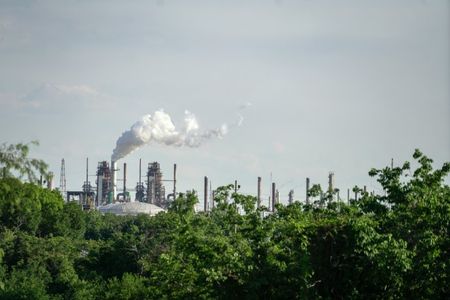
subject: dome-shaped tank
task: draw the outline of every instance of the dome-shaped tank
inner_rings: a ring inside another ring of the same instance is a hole
[[[103,206],[98,207],[98,210],[102,213],[111,213],[117,215],[130,215],[147,214],[152,216],[157,214],[160,212],[164,212],[165,210],[155,205],[147,203],[139,202],[125,202],[123,203],[116,203],[110,204]]]

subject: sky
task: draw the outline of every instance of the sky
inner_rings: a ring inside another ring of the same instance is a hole
[[[369,169],[387,166],[393,157],[395,165],[411,159],[416,147],[434,159],[437,168],[450,159],[450,93],[449,30],[450,2],[445,0],[363,1],[287,0],[193,1],[179,0],[112,1],[79,1],[0,0],[0,142],[15,143],[37,140],[41,143],[31,154],[48,162],[55,175],[54,186],[59,187],[61,159],[65,159],[67,190],[80,190],[85,177],[85,159],[89,158],[89,180],[94,184],[97,162],[110,159],[118,138],[143,116],[162,109],[171,116],[176,127],[181,128],[185,109],[194,113],[202,130],[218,128],[225,122],[232,124],[242,115],[245,119],[240,126],[230,127],[227,135],[207,141],[198,147],[175,147],[154,143],[144,146],[118,161],[119,169],[125,161],[128,165],[128,182],[132,188],[137,181],[139,157],[146,163],[158,161],[167,180],[172,176],[173,162],[178,164],[177,191],[203,190],[203,177],[208,176],[214,187],[239,181],[243,193],[256,194],[257,177],[262,176],[264,202],[269,197],[271,180],[277,183],[282,202],[286,202],[289,190],[294,189],[294,199],[304,200],[306,177],[326,188],[329,171],[335,172],[335,185],[344,192],[355,185],[366,185],[370,191],[381,192],[376,180],[368,176]],[[246,102],[252,105],[242,110],[238,109]],[[171,184],[166,182],[166,189],[171,190]]]

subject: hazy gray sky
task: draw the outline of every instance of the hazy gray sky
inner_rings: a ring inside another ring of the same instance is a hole
[[[366,175],[369,168],[386,166],[392,158],[399,163],[410,159],[414,148],[420,148],[440,165],[450,159],[449,38],[449,0],[366,1],[274,0],[206,1],[168,0],[150,1],[10,1],[0,0],[0,141],[11,143],[36,139],[42,144],[33,154],[49,162],[58,186],[61,157],[66,159],[67,189],[80,189],[84,176],[85,157],[89,157],[92,176],[98,161],[109,160],[117,138],[143,115],[162,108],[172,116],[175,124],[180,124],[185,108],[196,114],[202,128],[215,128],[222,123],[236,121],[236,110],[242,103],[251,102],[252,106],[244,111],[245,122],[220,140],[213,140],[198,148],[174,148],[157,145],[144,147],[120,161],[128,163],[130,186],[137,182],[138,160],[159,161],[166,176],[171,176],[172,164],[178,163],[180,191],[193,188],[202,190],[203,176],[208,175],[215,186],[240,181],[244,192],[255,193],[257,176],[263,176],[264,194],[269,195],[270,173],[279,186],[283,201],[292,187],[297,198],[304,199],[305,177],[326,187],[328,171],[335,171],[337,186],[343,191],[356,184],[376,189],[375,181]]]

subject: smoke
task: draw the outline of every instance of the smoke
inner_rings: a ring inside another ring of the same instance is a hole
[[[215,138],[221,138],[228,133],[229,127],[240,126],[243,121],[243,117],[238,113],[239,120],[231,125],[224,123],[218,128],[202,131],[194,114],[185,110],[184,122],[182,127],[178,130],[175,126],[170,116],[161,109],[151,114],[145,115],[128,130],[123,133],[116,142],[116,146],[113,152],[111,159],[115,162],[141,147],[147,144],[153,143],[157,143],[169,146],[184,147],[182,146],[193,147],[198,147],[206,141]],[[247,105],[239,107],[240,110],[250,105],[246,104]]]
[[[237,126],[241,126],[244,120],[244,118],[239,112],[253,105],[251,104],[253,103],[247,102],[238,107],[238,110],[237,115],[239,119],[238,120],[235,125]]]

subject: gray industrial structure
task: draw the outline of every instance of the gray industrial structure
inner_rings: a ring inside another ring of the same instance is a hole
[[[95,185],[94,187],[89,180],[88,159],[86,159],[86,177],[80,190],[76,191],[67,191],[64,195],[66,201],[77,201],[82,207],[85,210],[105,208],[102,212],[118,210],[131,215],[136,207],[144,211],[158,212],[157,208],[166,209],[175,198],[176,192],[176,177],[177,167],[174,163],[173,172],[173,179],[167,180],[163,180],[163,175],[160,164],[157,161],[149,163],[145,175],[142,174],[142,159],[139,160],[139,178],[134,189],[127,189],[127,165],[125,162],[122,169],[123,175],[121,179],[118,179],[118,173],[117,162],[113,161],[109,162],[105,161],[98,162],[96,173],[91,176],[96,176]],[[339,193],[339,189],[335,188],[334,172],[330,172],[328,178],[328,187],[325,194],[320,190],[320,196],[315,195],[320,199],[313,202],[322,205],[328,201],[330,202],[335,200],[340,201]],[[211,186],[211,181],[205,175],[204,180],[204,200],[203,211],[207,212],[214,208],[214,191]],[[267,209],[269,213],[276,212],[276,204],[280,203],[280,194],[275,182],[271,182],[271,186]],[[262,206],[262,177],[257,178],[256,204],[258,208]],[[65,188],[65,162],[63,158],[61,165],[60,190],[62,193]],[[306,190],[305,205],[311,204],[310,183],[310,179],[306,177]],[[166,191],[162,181],[169,181],[173,183],[173,192],[166,195]],[[294,190],[290,189],[288,196],[288,203],[293,204],[295,200],[294,197]],[[152,207],[148,206],[130,205],[126,203],[141,203],[154,205]],[[234,181],[234,192],[236,193],[240,187],[237,180]],[[117,181],[122,181],[122,185],[117,193],[118,188]],[[349,201],[350,195],[350,189],[347,192],[347,201]],[[135,192],[135,196],[132,200],[131,192]],[[362,193],[366,193],[365,185]],[[358,196],[355,192],[355,200]],[[118,206],[114,204],[120,204],[123,206]],[[49,183],[49,188],[51,188],[51,183]]]
[[[128,203],[132,201],[130,194],[133,189],[127,189],[127,164],[123,163],[123,175],[122,180],[123,187],[119,189],[120,193],[116,193],[118,188],[117,183],[118,179],[117,174],[119,170],[115,161],[107,162],[109,161],[102,161],[98,163],[96,174],[95,187],[90,184],[88,171],[88,160],[86,160],[86,178],[80,191],[66,191],[67,201],[77,201],[82,206],[84,210],[94,209],[99,207],[116,203]],[[162,208],[166,208],[170,201],[175,198],[176,189],[175,185],[176,181],[176,165],[174,165],[174,175],[173,180],[166,180],[174,183],[173,192],[166,197],[162,174],[159,162],[153,162],[148,164],[145,183],[142,181],[141,160],[139,162],[139,179],[134,190],[135,192],[135,197],[134,201],[142,203],[147,203],[155,205]],[[63,168],[65,167],[63,159]]]
[[[97,188],[97,193],[95,206],[99,206],[103,203],[112,202],[110,199],[111,193],[110,194],[111,186],[111,170],[108,162],[107,161],[103,161],[98,163],[97,171],[96,176],[97,174],[97,182],[96,180]]]
[[[162,173],[160,168],[160,164],[158,162],[148,163],[147,180],[147,202],[155,205],[160,206],[164,205],[165,200],[165,188],[162,183]]]

